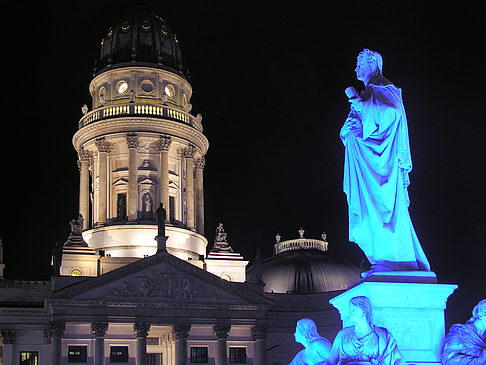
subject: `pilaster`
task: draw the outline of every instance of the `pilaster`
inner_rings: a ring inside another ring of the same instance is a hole
[[[199,233],[204,235],[204,197],[203,176],[203,172],[205,165],[205,157],[194,158],[195,178],[195,201],[196,229]]]
[[[91,330],[93,335],[95,339],[95,358],[94,365],[104,365],[104,341],[108,327],[108,322],[92,322],[91,325]]]
[[[155,149],[159,152],[160,156],[160,167],[159,169],[160,173],[159,177],[160,197],[160,201],[163,205],[166,210],[166,221],[170,222],[170,220],[174,217],[170,217],[169,200],[169,176],[168,155],[170,147],[172,141],[170,136],[161,135],[159,140],[155,144]]]
[[[178,324],[173,326],[173,332],[175,340],[175,365],[187,365],[187,338],[188,338],[191,326],[190,324]]]
[[[146,341],[148,333],[150,329],[150,324],[146,323],[142,323],[136,322],[134,325],[134,330],[137,340],[137,354],[136,365],[146,365],[147,359],[147,345]]]
[[[62,338],[64,334],[65,328],[65,322],[60,322],[54,321],[50,322],[48,330],[49,332],[50,343],[51,353],[51,364],[61,364],[62,356]]]
[[[265,344],[267,333],[267,327],[263,325],[257,324],[251,328],[252,337],[255,342],[255,365],[266,365],[266,344]]]
[[[134,134],[128,134],[126,137],[127,145],[129,153],[128,164],[128,182],[127,205],[128,221],[137,221],[138,192],[138,185],[137,162],[137,151],[139,144],[138,137]]]
[[[84,220],[83,223],[83,231],[89,228],[89,188],[89,165],[92,158],[92,153],[88,151],[81,147],[78,152],[78,158],[79,156],[78,164],[80,172],[79,197],[79,214],[81,214]]]
[[[107,220],[107,200],[108,166],[108,154],[111,150],[111,144],[103,137],[96,140],[95,144],[98,150],[98,171],[99,179],[98,183],[99,187],[98,206],[98,217],[97,221],[98,225],[102,225],[106,224]]]
[[[182,153],[185,160],[186,174],[186,207],[187,211],[186,224],[189,229],[195,229],[195,212],[194,189],[194,165],[195,145],[190,145],[183,149]]]
[[[214,363],[217,365],[227,365],[228,361],[227,348],[227,343],[226,341],[230,331],[232,325],[225,323],[220,323],[213,326],[213,331],[214,335],[217,340],[216,362]]]

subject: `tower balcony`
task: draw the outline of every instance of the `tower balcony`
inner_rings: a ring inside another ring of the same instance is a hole
[[[179,109],[163,105],[157,105],[141,103],[129,103],[123,104],[106,106],[95,109],[85,114],[80,120],[78,124],[78,130],[90,124],[109,118],[111,119],[119,117],[145,117],[166,119],[176,121],[190,126],[202,133],[203,129],[200,114],[196,117]]]

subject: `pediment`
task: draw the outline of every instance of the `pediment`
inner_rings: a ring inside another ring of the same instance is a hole
[[[153,179],[146,177],[143,177],[139,178],[138,184],[144,185],[156,185],[156,183]]]
[[[115,186],[124,185],[128,185],[128,180],[123,178],[121,178],[117,180],[112,184]]]
[[[98,277],[86,280],[55,292],[51,296],[52,300],[61,300],[117,302],[144,303],[176,305],[183,304],[229,304],[257,306],[266,305],[272,303],[263,296],[245,287],[245,284],[228,282],[210,273],[165,252],[144,258]]]

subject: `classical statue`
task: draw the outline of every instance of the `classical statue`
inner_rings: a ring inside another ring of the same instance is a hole
[[[167,215],[162,203],[161,202],[156,212],[157,218],[158,232],[158,236],[165,237],[165,224]]]
[[[483,299],[475,306],[472,312],[472,316],[466,324],[456,324],[452,326],[444,341],[441,357],[441,364],[446,365],[475,365],[486,364],[486,299]]]
[[[294,335],[296,342],[302,344],[304,347],[293,359],[288,365],[305,365],[324,364],[324,362],[328,357],[332,347],[331,343],[326,339],[319,335],[317,331],[317,327],[314,321],[308,318],[303,318],[298,321]]]
[[[351,104],[350,112],[339,134],[345,147],[345,157],[343,189],[347,196],[349,215],[349,241],[354,242],[361,248],[372,265],[371,270],[362,276],[368,275],[375,271],[401,271],[420,270],[429,271],[430,267],[413,227],[408,209],[410,203],[407,188],[410,183],[408,175],[412,168],[407,122],[401,90],[382,76],[383,59],[379,53],[365,49],[359,54],[355,71],[358,79],[364,83],[365,89],[358,95],[352,87],[345,90]]]
[[[224,230],[223,225],[223,223],[219,223],[216,229],[215,239],[214,241],[213,248],[209,251],[216,252],[233,252],[232,248],[231,247],[227,242],[227,234]]]
[[[80,235],[82,234],[83,225],[84,221],[82,214],[79,214],[77,219],[74,219],[69,222],[71,231],[71,234]]]
[[[327,365],[346,364],[358,364],[405,365],[406,363],[402,356],[392,335],[386,328],[375,326],[372,322],[372,306],[370,301],[367,297],[361,296],[350,299],[350,319],[353,325],[342,329],[337,335],[335,339],[329,356],[326,363]]]
[[[223,227],[223,223],[219,223],[216,229],[215,241],[213,242],[226,242],[227,240],[227,232],[226,234]]]
[[[62,264],[63,244],[60,242],[56,242],[51,252],[51,264],[53,272],[53,275],[57,275],[56,276],[60,275],[60,269]]]

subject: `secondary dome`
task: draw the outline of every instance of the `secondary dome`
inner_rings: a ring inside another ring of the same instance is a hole
[[[95,65],[95,75],[109,69],[136,65],[163,68],[176,73],[184,77],[181,51],[176,36],[163,19],[154,14],[152,10],[143,10],[141,9],[120,18],[118,22],[108,29],[101,42],[101,49],[100,56]]]
[[[301,294],[327,292],[339,290],[345,290],[360,279],[361,270],[356,266],[338,261],[326,254],[328,242],[324,240],[305,239],[302,233],[300,238],[276,243],[273,256],[262,263],[261,272],[261,280],[265,283],[264,291],[271,293]],[[253,265],[247,272],[248,280],[254,281],[256,277],[257,265]]]

